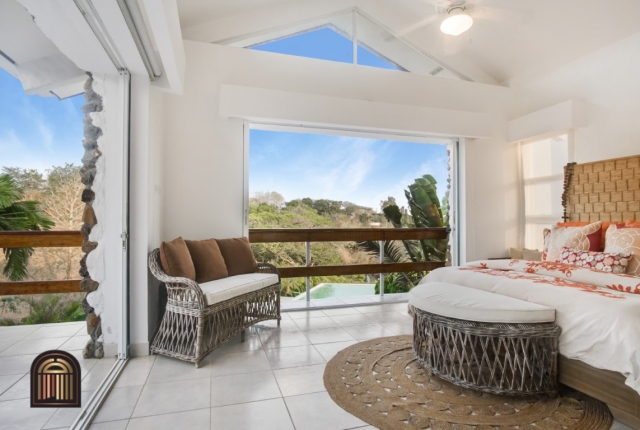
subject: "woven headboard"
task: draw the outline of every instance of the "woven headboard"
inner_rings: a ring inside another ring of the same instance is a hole
[[[565,221],[603,221],[622,222],[629,219],[640,220],[640,155],[581,164],[569,163],[565,168],[564,192],[562,198]]]

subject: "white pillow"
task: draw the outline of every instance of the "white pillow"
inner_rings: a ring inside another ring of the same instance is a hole
[[[562,248],[565,247],[579,251],[598,251],[600,247],[602,222],[598,221],[587,225],[579,227],[559,227],[555,225],[551,227],[551,231],[547,238],[548,244],[545,240],[545,248],[543,251],[544,260],[548,261],[557,262],[561,260]]]

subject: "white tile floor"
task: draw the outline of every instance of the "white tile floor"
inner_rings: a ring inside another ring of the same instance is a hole
[[[311,430],[374,429],[334,404],[324,389],[323,376],[326,363],[339,351],[362,340],[383,336],[412,333],[411,320],[406,313],[406,303],[388,303],[379,305],[320,310],[316,309],[284,313],[281,328],[277,327],[275,321],[264,322],[248,330],[245,343],[241,343],[238,337],[229,341],[205,359],[201,368],[196,369],[194,365],[161,356],[136,357],[130,360],[91,426],[91,430],[171,429],[252,430]],[[84,323],[69,323],[55,327],[45,326],[22,327],[13,331],[0,327],[0,429],[48,429],[67,428],[77,416],[78,409],[29,409],[28,369],[34,357],[35,342],[45,340],[71,350],[78,358],[83,369],[83,398],[88,399],[114,363],[114,359],[86,360],[81,358],[80,339],[84,335]],[[629,430],[626,426],[614,422],[613,430]]]
[[[157,430],[181,428],[222,430],[226,429],[311,430],[373,429],[369,425],[344,411],[331,400],[324,387],[323,376],[326,363],[339,351],[359,340],[411,332],[412,320],[406,313],[407,303],[390,303],[381,305],[325,310],[307,310],[284,313],[280,329],[273,320],[261,323],[248,330],[245,342],[241,343],[237,336],[209,355],[199,370],[192,364],[161,356],[135,358],[130,361],[90,429],[150,429]]]
[[[284,313],[280,329],[273,320],[262,323],[248,330],[245,342],[241,343],[238,337],[229,341],[209,356],[199,370],[194,365],[161,356],[155,356],[132,359],[117,383],[117,387],[128,387],[128,391],[113,391],[90,429],[145,429],[160,430],[180,428],[191,429],[232,430],[332,430],[355,429],[369,430],[373,428],[345,411],[335,404],[324,389],[323,376],[326,363],[339,351],[359,341],[378,337],[412,333],[412,319],[406,314],[407,303],[389,303],[380,305],[318,310],[316,305],[307,310]],[[615,422],[613,430],[629,430],[626,426]],[[136,392],[140,393],[136,402],[128,404]]]
[[[82,384],[83,399],[88,399],[114,363],[116,359],[83,359],[82,351],[88,339],[85,322],[6,327],[0,327],[0,429],[46,429],[69,428],[79,413],[81,409],[61,408],[30,408],[29,370],[33,359],[40,353],[50,349],[60,349],[71,352],[79,361],[83,377]]]

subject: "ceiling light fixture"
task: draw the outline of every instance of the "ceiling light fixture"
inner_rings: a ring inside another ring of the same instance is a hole
[[[446,10],[449,16],[441,23],[440,30],[444,33],[450,35],[457,36],[470,29],[473,24],[473,18],[465,12],[465,6],[454,6]]]

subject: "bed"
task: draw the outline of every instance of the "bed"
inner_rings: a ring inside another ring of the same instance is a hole
[[[556,308],[556,322],[563,330],[560,339],[559,381],[606,403],[616,419],[635,429],[640,429],[640,277],[610,274],[558,263],[511,260],[489,260],[469,263],[461,267],[447,267],[434,270],[420,283],[445,282],[493,292]],[[640,156],[631,157],[581,164],[571,163],[565,167],[565,180],[562,201],[565,209],[564,220],[591,222],[599,221],[622,222],[629,219],[640,220]]]

